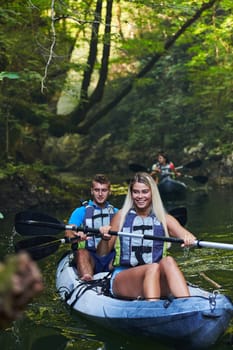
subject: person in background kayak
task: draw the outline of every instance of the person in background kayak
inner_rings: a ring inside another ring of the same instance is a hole
[[[173,177],[180,176],[181,176],[181,173],[177,171],[175,167],[173,162],[169,161],[167,154],[161,151],[161,152],[158,153],[157,158],[158,161],[154,164],[152,166],[151,171],[151,175],[157,183],[164,177],[170,175],[175,176]]]
[[[183,239],[185,243],[181,246],[189,246],[193,245],[196,238],[193,234],[180,225],[176,219],[165,212],[158,190],[157,185],[151,176],[146,173],[136,173],[129,185],[128,192],[123,206],[113,218],[111,221],[111,226],[101,227],[102,239],[99,244],[99,250],[102,255],[108,254],[113,248],[116,242],[116,236],[109,235],[109,230],[118,231],[129,232],[129,236],[119,236],[120,240],[120,266],[115,268],[111,280],[111,290],[114,296],[124,298],[137,298],[141,297],[150,300],[156,300],[162,297],[166,297],[171,295],[175,297],[189,297],[189,291],[184,276],[173,257],[166,255],[165,243],[157,240],[148,240],[141,238],[130,237],[130,233],[163,236],[171,235]]]
[[[43,283],[40,271],[37,265],[26,252],[13,255],[7,256],[4,261],[0,263],[0,328],[3,329],[11,325],[12,322],[22,316],[24,311],[33,298],[42,292],[43,288]]]
[[[109,225],[111,219],[118,209],[111,205],[107,200],[111,192],[111,185],[109,179],[103,174],[96,174],[93,178],[91,184],[91,194],[94,199],[84,202],[81,207],[75,209],[72,213],[69,219],[69,224],[97,229],[101,226],[105,225]],[[94,273],[104,272],[112,269],[112,263],[115,257],[115,251],[114,246],[108,254],[109,255],[103,257],[99,256],[97,249],[98,244],[101,239],[102,238],[93,236],[88,238],[85,244],[85,248],[80,248],[74,251],[76,264],[79,277],[84,280],[91,280]],[[86,236],[82,231],[76,232],[68,230],[66,232],[66,236],[72,238],[78,235],[82,241]]]

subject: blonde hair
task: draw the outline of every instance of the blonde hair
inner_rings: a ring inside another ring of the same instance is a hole
[[[159,192],[157,185],[153,178],[147,173],[143,172],[137,172],[132,179],[129,184],[128,190],[122,209],[121,214],[120,225],[119,229],[121,230],[125,221],[126,216],[129,211],[134,205],[132,197],[132,193],[133,185],[137,182],[142,183],[149,187],[151,191],[152,199],[151,207],[152,211],[152,212],[156,217],[162,224],[164,228],[166,237],[167,236],[169,236],[167,228],[165,213],[166,214]]]

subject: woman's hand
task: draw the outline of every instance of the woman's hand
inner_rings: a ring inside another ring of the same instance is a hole
[[[184,239],[184,243],[180,246],[185,247],[191,247],[195,245],[196,237],[187,231],[184,236],[183,241]]]
[[[157,174],[162,172],[160,168],[156,167],[152,170],[152,173]]]

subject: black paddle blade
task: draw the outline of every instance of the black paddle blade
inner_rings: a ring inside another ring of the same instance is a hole
[[[176,220],[184,227],[187,222],[187,208],[185,207],[179,207],[172,209],[168,211],[169,214],[176,218]]]
[[[42,236],[40,237],[33,237],[26,240],[22,240],[17,242],[14,246],[15,248],[15,252],[25,251],[30,255],[33,260],[39,260],[48,256],[57,251],[62,241],[58,240],[54,240],[54,237],[46,236]]]
[[[148,170],[145,166],[138,164],[134,163],[130,163],[132,164],[129,164],[129,169],[134,172],[148,172]]]
[[[61,222],[55,218],[49,216],[45,214],[31,211],[22,211],[24,212],[20,212],[15,215],[15,224],[14,222],[16,232],[22,235],[28,236],[47,235],[55,235],[62,231],[62,228],[60,228],[46,227],[46,225],[40,226],[35,226],[33,227],[27,223],[25,222],[30,220],[34,221],[38,221],[59,224],[61,224]]]
[[[202,165],[202,160],[198,159],[197,159],[195,160],[194,160],[184,165],[183,168],[192,169],[199,167]]]
[[[198,182],[202,184],[204,184],[208,182],[208,177],[203,175],[197,175],[199,176],[194,176],[192,177],[194,181]]]

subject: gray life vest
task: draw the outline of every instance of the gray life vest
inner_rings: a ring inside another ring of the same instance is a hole
[[[171,165],[170,163],[163,165],[162,165],[158,163],[157,166],[157,167],[161,169],[161,176],[171,175],[172,171],[171,169]]]
[[[109,202],[105,208],[101,208],[90,205],[88,205],[87,204],[85,214],[84,221],[83,223],[85,227],[88,227],[97,229],[101,227],[101,226],[105,226],[110,224],[111,219],[115,213],[114,208]],[[101,239],[101,237],[92,236],[87,240],[85,244],[87,249],[96,250],[97,246]]]
[[[120,236],[120,266],[135,266],[160,261],[163,255],[163,241],[151,240],[141,238],[126,236]],[[123,232],[132,232],[140,235],[144,234],[148,235],[165,236],[165,232],[162,225],[158,220],[154,214],[152,214],[146,218],[142,218],[136,214],[135,210],[131,209],[127,215],[125,222],[122,228]]]

